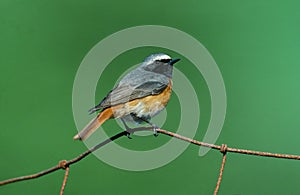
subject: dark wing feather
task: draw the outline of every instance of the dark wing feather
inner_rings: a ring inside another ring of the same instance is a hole
[[[99,110],[105,109],[114,106],[128,102],[132,100],[133,100],[145,97],[149,95],[153,95],[160,94],[168,85],[168,83],[164,83],[155,81],[148,81],[150,82],[145,82],[133,87],[129,85],[121,85],[114,88],[97,106],[89,110],[90,113],[93,113]]]

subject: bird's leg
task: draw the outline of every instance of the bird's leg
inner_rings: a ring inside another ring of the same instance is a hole
[[[154,135],[156,138],[158,136],[158,132],[157,131],[159,128],[157,125],[149,121],[148,120],[141,117],[139,117],[135,115],[135,117],[136,117],[141,120],[145,122],[150,125],[153,129]]]
[[[124,119],[121,118],[122,123],[123,123],[127,133],[126,136],[130,139],[132,139],[130,131],[132,130],[126,123]]]

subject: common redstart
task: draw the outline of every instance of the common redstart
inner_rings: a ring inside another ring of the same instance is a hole
[[[126,122],[134,122],[139,124],[145,122],[152,126],[154,131],[154,135],[157,135],[156,129],[158,128],[155,124],[151,123],[150,119],[162,111],[167,104],[170,98],[172,90],[172,79],[173,65],[181,59],[171,59],[171,57],[162,53],[158,54],[153,54],[146,58],[141,65],[127,74],[120,81],[97,106],[94,107],[89,110],[90,114],[91,114],[100,110],[99,114],[84,127],[78,134],[74,136],[74,140],[84,140],[88,137],[107,120],[113,118],[119,118],[124,123],[126,130],[128,127]]]

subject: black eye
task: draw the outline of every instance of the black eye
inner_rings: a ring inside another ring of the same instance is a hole
[[[157,61],[165,63],[168,63],[172,60],[170,59],[159,59],[161,60],[157,60]]]

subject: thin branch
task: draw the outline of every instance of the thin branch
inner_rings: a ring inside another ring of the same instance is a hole
[[[60,165],[60,164],[46,170],[31,175],[14,178],[6,180],[0,182],[0,186],[16,182],[21,181],[37,178],[50,173],[56,171],[60,169],[64,169],[64,167],[68,167],[73,164],[76,163],[84,158],[94,151],[107,144],[123,136],[127,136],[128,132],[124,131],[122,132],[117,134],[100,143],[88,150],[81,154],[77,157],[68,161],[63,165],[65,166]],[[264,152],[248,150],[241,149],[235,148],[227,148],[227,152],[231,152],[245,154],[249,155],[264,156],[269,157],[280,158],[300,160],[300,156],[294,155],[283,154],[279,154]],[[157,132],[163,134],[180,139],[181,140],[189,142],[196,145],[210,148],[218,150],[221,150],[221,146],[216,145],[198,141],[193,139],[182,136],[178,134],[161,129],[157,129]],[[139,128],[135,128],[133,129],[128,133],[133,133],[138,131],[151,130],[152,130],[152,127],[147,128],[143,127]]]
[[[257,151],[249,150],[234,148],[229,148],[228,147],[227,152],[238,153],[250,155],[262,156],[267,157],[280,158],[289,159],[300,160],[300,156],[299,155],[295,155],[283,154],[273,153]]]
[[[46,170],[40,172],[35,174],[24,176],[19,177],[6,180],[0,182],[0,186],[16,182],[21,181],[37,178],[48,174],[56,171],[62,168],[58,165],[56,166],[55,166]]]

